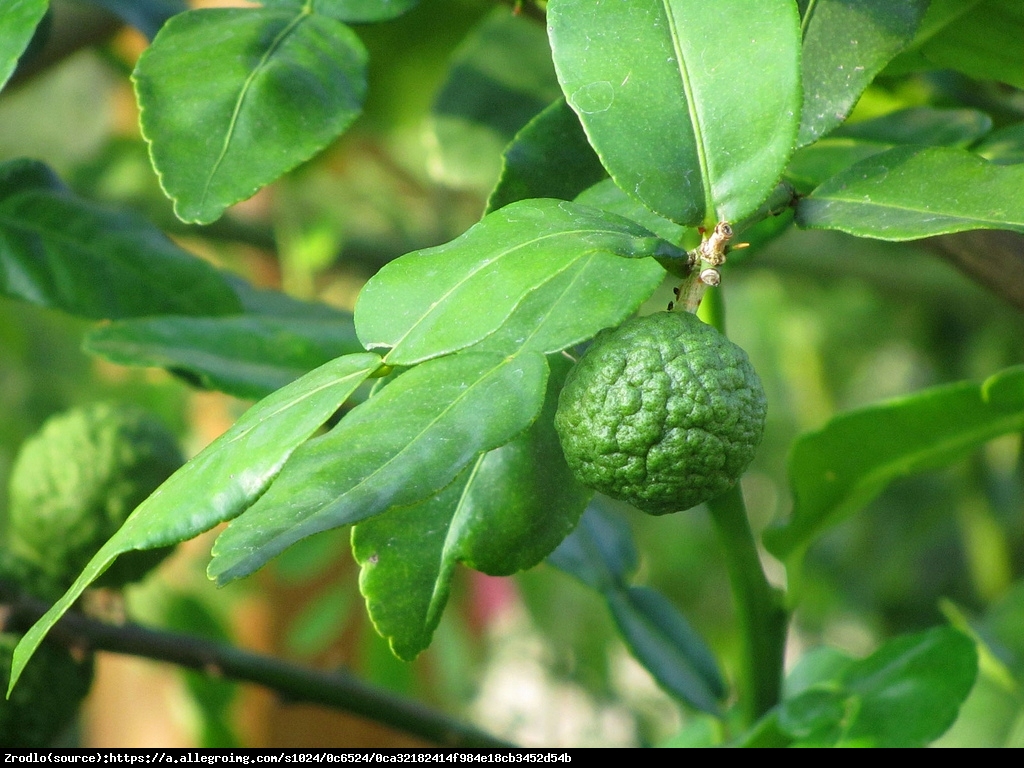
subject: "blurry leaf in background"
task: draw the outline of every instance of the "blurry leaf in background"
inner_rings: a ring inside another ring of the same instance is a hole
[[[353,409],[330,431],[299,448],[264,495],[216,539],[208,574],[222,584],[252,573],[295,542],[313,534],[365,520],[394,507],[414,504],[444,489],[479,453],[506,443],[534,421],[543,401],[547,367],[542,355],[526,352],[507,357],[484,352],[466,352],[433,360],[406,371],[368,400]]]
[[[4,86],[14,71],[19,59],[32,39],[37,27],[45,14],[49,4],[48,0],[0,0],[0,16],[3,20],[3,24],[0,28],[0,89]]]
[[[140,31],[150,40],[154,38],[166,21],[171,17],[188,9],[185,0],[85,0],[89,3],[109,10]]]
[[[977,676],[978,662],[974,644],[964,633],[944,627],[890,640],[869,657],[861,660],[845,659],[834,653],[829,654],[824,665],[820,657],[808,654],[791,674],[803,679],[801,690],[790,692],[778,709],[778,726],[794,740],[793,746],[816,747],[923,747],[939,737],[952,725]],[[805,663],[817,666],[812,674],[800,669]]]
[[[513,15],[508,8],[496,8],[469,35],[454,54],[447,78],[434,103],[431,122],[432,147],[428,165],[435,180],[453,187],[470,189],[485,193],[493,186],[501,170],[501,152],[518,131],[560,95],[543,26],[529,19]]]
[[[465,348],[486,338],[504,324],[530,293],[556,281],[580,262],[579,274],[594,282],[594,269],[587,270],[588,257],[618,270],[621,282],[605,281],[602,292],[594,297],[594,316],[612,313],[613,318],[601,317],[608,324],[620,321],[637,307],[657,285],[661,268],[646,256],[685,257],[684,253],[632,222],[615,215],[565,201],[540,199],[515,202],[490,214],[452,242],[401,257],[382,268],[361,291],[355,312],[357,331],[366,348],[391,348],[385,359],[391,365],[407,365]],[[595,325],[589,313],[580,313],[576,304],[535,308],[548,323],[544,339],[536,339],[543,353],[558,351],[597,332],[603,325]],[[522,338],[511,338],[507,354],[523,346]],[[571,290],[573,279],[559,287],[559,295]],[[529,334],[538,330],[527,321]],[[616,256],[628,257],[616,265]]]
[[[661,593],[646,587],[629,586],[628,580],[637,567],[637,553],[628,527],[593,503],[576,529],[547,559],[548,563],[575,577],[602,594],[627,646],[636,658],[665,690],[698,710],[717,714],[726,689],[715,656],[681,613]]]
[[[966,151],[952,148],[903,146],[862,160],[824,183],[797,205],[797,222],[801,227],[835,229],[859,236],[890,240],[906,240],[975,229],[1004,229],[1024,232],[1024,201],[1018,192],[1024,182],[1024,166],[998,166]]]
[[[981,384],[966,382],[936,387],[892,401],[837,415],[822,430],[805,434],[794,444],[789,461],[789,476],[794,499],[794,509],[789,520],[764,532],[764,542],[769,551],[784,561],[805,548],[821,531],[858,510],[896,478],[944,465],[969,453],[994,437],[1024,429],[1024,367],[1007,369]]]
[[[745,218],[769,196],[790,154],[800,118],[799,21],[795,4],[788,0],[761,2],[755,14],[744,0],[720,0],[711,14],[701,0],[634,0],[628,3],[594,3],[589,0],[549,0],[547,18],[555,66],[568,103],[577,112],[591,142],[615,182],[655,212],[682,225],[698,225]]]
[[[491,212],[515,201],[531,198],[553,198],[571,200],[589,187],[608,176],[599,159],[589,144],[578,118],[563,99],[559,99],[537,115],[519,131],[504,151],[501,175],[488,200],[486,212]]]
[[[334,358],[362,351],[350,316],[329,320],[244,315],[220,318],[160,317],[120,321],[98,327],[88,333],[83,343],[85,351],[121,365],[160,367],[186,377],[204,388],[218,390],[241,398],[260,399]]]
[[[399,657],[409,661],[428,646],[448,599],[453,573],[458,562],[489,575],[504,576],[532,567],[550,553],[575,526],[592,493],[576,483],[563,458],[552,421],[559,390],[570,365],[564,359],[553,358],[544,409],[531,427],[508,444],[484,454],[437,496],[410,507],[393,510],[354,527],[352,537],[354,555],[361,568],[360,585],[372,622]]]
[[[803,92],[802,114],[797,146],[802,148],[836,128],[847,118],[865,89],[892,58],[911,42],[929,4],[928,0],[818,0],[809,4],[802,22],[803,38],[802,52]]]
[[[418,4],[420,0],[313,0],[312,12],[331,17],[343,22],[362,23],[388,20],[399,16]],[[308,4],[308,0],[264,0],[260,3],[267,7],[282,7],[300,11]]]
[[[971,149],[975,152],[996,164],[1005,165],[1024,163],[1024,122],[1020,122],[995,131],[989,134]]]
[[[318,152],[344,131],[360,112],[365,92],[366,52],[355,33],[339,21],[304,10],[294,11],[252,8],[237,8],[190,11],[173,17],[139,59],[134,75],[142,131],[150,146],[151,157],[165,191],[175,202],[175,213],[185,222],[212,223],[229,206],[244,199]],[[207,74],[196,79],[197,70]]]
[[[40,305],[91,318],[120,318],[161,314],[218,315],[236,313],[241,309],[230,287],[213,267],[177,247],[152,225],[133,214],[108,211],[72,195],[48,167],[34,161],[20,160],[0,164],[0,293]]]
[[[324,651],[339,638],[355,602],[354,598],[355,592],[354,587],[347,581],[332,584],[314,597],[291,622],[285,640],[289,651],[303,657],[311,657]]]
[[[119,555],[136,549],[152,549],[183,542],[241,513],[262,495],[293,451],[324,423],[371,373],[379,367],[380,357],[365,353],[338,358],[278,391],[251,407],[235,424],[177,472],[135,510],[121,529],[99,550],[66,594],[26,633],[16,649],[11,674],[11,687],[50,628]]]

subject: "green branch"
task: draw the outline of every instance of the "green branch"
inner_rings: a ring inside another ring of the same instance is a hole
[[[413,701],[372,686],[349,674],[312,670],[271,657],[208,641],[189,635],[154,630],[135,625],[111,625],[70,612],[56,624],[48,638],[70,648],[120,653],[163,661],[235,681],[253,683],[271,689],[287,701],[318,704],[358,715],[441,746],[450,748],[473,747],[508,748],[510,744]],[[23,596],[13,596],[9,584],[1,583],[0,590],[4,619],[0,628],[4,631],[22,631],[32,625],[49,607],[45,602]]]

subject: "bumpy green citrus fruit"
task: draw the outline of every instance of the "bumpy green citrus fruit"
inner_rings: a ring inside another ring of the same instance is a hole
[[[25,588],[41,597],[59,596],[74,580],[101,545],[117,531],[131,512],[184,462],[174,436],[158,421],[138,408],[100,402],[53,417],[20,450],[11,471],[9,512],[3,544],[23,565]],[[139,578],[168,554],[170,549],[131,552],[118,559],[98,583],[117,587]]]
[[[713,498],[732,486],[750,463],[763,434],[767,405],[761,382],[743,350],[689,312],[664,312],[629,320],[617,329],[601,332],[571,372],[561,393],[555,423],[568,464],[582,484],[629,503],[650,514],[662,514],[684,510]]]
[[[21,636],[13,633],[0,633],[0,745],[7,747],[35,748],[50,746],[56,737],[71,724],[91,684],[93,672],[92,656],[80,661],[75,659],[67,649],[49,642],[42,643],[28,664],[13,691],[10,700],[3,697],[9,683],[13,650]]]

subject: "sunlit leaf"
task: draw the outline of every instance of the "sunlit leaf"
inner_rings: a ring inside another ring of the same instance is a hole
[[[0,165],[0,294],[85,317],[111,319],[162,314],[219,315],[240,312],[239,301],[223,277],[208,264],[177,247],[155,227],[132,213],[109,211],[72,195],[47,166],[34,161],[16,160]]]
[[[229,205],[244,199],[321,150],[353,121],[361,109],[365,88],[365,48],[353,32],[339,21],[303,10],[244,8],[194,10],[172,17],[140,58],[133,77],[141,111],[140,124],[163,188],[174,201],[175,212],[183,221],[207,223],[217,219]]]
[[[720,219],[739,220],[755,210],[771,193],[791,152],[800,116],[800,31],[796,5],[790,0],[767,0],[753,9],[747,0],[719,0],[711,11],[703,0],[638,0],[596,3],[591,0],[550,0],[546,13],[556,69],[566,100],[577,112],[591,142],[617,184],[660,215],[684,225],[713,224]]]
[[[956,69],[974,78],[998,80],[1018,88],[1024,88],[1024,45],[1020,44],[1024,36],[1024,5],[1018,0],[983,0],[948,24],[921,47],[921,53],[928,60],[939,67]]]
[[[255,404],[226,432],[174,474],[133,512],[122,528],[98,551],[66,594],[27,632],[14,652],[10,688],[14,686],[26,663],[52,626],[119,555],[135,550],[154,549],[188,540],[241,513],[263,494],[297,446],[309,438],[380,364],[379,356],[364,353],[336,359]]]
[[[47,0],[0,0],[0,17],[4,21],[0,27],[0,89],[4,86],[12,75],[21,56],[32,39],[36,29],[46,12],[49,4]]]
[[[1024,199],[1019,192],[1024,182],[1024,166],[993,164],[965,150],[946,148],[905,146],[869,157],[827,181],[797,204],[797,222],[800,226],[817,229],[834,229],[864,237],[898,241],[976,229],[1001,229],[1024,231]]]
[[[981,384],[967,382],[937,387],[891,401],[835,416],[823,429],[803,435],[795,443],[789,459],[789,476],[794,499],[793,513],[786,523],[766,531],[763,538],[769,551],[783,560],[806,547],[819,533],[865,505],[895,479],[954,461],[995,437],[1024,429],[1024,368],[1010,368]]]
[[[266,494],[217,538],[208,574],[221,584],[251,573],[291,545],[309,535],[365,520],[392,507],[413,504],[431,496],[449,484],[480,452],[499,447],[524,430],[536,417],[543,401],[547,367],[543,356],[531,352],[510,357],[482,352],[465,352],[420,364],[396,378],[373,397],[353,409],[334,429],[299,448]]]
[[[596,209],[559,200],[541,199],[516,202],[490,214],[457,239],[444,245],[409,254],[387,264],[362,288],[355,310],[356,331],[366,348],[390,348],[385,360],[392,365],[408,365],[461,349],[478,342],[500,328],[527,295],[555,279],[586,256],[605,254],[630,257],[660,256],[684,258],[685,254],[631,221]],[[614,274],[635,273],[641,286],[648,286],[659,268],[655,264],[619,265],[599,258]],[[582,338],[574,324],[564,342],[552,342],[557,350]],[[589,322],[579,306],[570,308],[581,325]],[[630,292],[635,288],[621,288],[609,282],[608,288]],[[598,297],[598,307],[606,301]]]

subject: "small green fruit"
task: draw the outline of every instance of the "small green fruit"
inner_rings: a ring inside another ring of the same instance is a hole
[[[4,545],[20,563],[25,588],[44,599],[57,597],[69,586],[100,547],[119,529],[131,512],[184,462],[174,437],[160,422],[138,408],[100,402],[50,418],[40,431],[24,443],[11,470],[10,504]],[[119,558],[100,580],[101,585],[116,587],[139,579],[170,552],[166,549],[132,552]]]
[[[617,329],[601,332],[571,372],[561,393],[555,423],[567,462],[580,483],[655,515],[685,510],[716,497],[733,485],[750,463],[763,434],[767,403],[760,380],[743,350],[689,312],[664,312],[629,320]]]
[[[67,649],[49,642],[42,643],[25,668],[10,698],[6,700],[2,694],[9,684],[13,652],[20,636],[13,633],[0,633],[0,744],[5,747],[38,748],[49,746],[74,720],[82,700],[88,692],[93,677],[93,664],[91,656],[81,661],[76,660]]]

